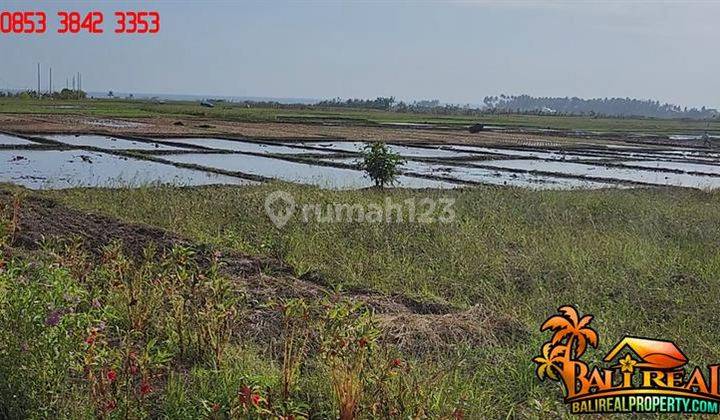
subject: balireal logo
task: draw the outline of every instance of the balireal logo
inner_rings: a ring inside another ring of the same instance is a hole
[[[563,306],[558,309],[559,313],[548,318],[542,325],[540,331],[553,331],[552,338],[541,347],[541,355],[532,359],[537,365],[536,374],[540,380],[548,379],[560,382],[564,392],[564,402],[569,405],[572,414],[605,413],[682,413],[717,414],[720,401],[720,365],[710,365],[706,374],[698,367],[687,371],[683,366],[688,362],[688,358],[673,342],[646,338],[625,336],[605,356],[603,361],[607,366],[590,366],[581,360],[589,345],[598,348],[599,340],[597,332],[590,327],[593,315],[580,316],[574,306]]]

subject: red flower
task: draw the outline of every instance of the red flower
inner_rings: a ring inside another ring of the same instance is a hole
[[[92,345],[94,342],[96,338],[96,334],[97,333],[93,332],[85,339],[85,343],[89,345]]]
[[[260,395],[256,394],[252,394],[251,397],[251,401],[253,405],[258,406],[260,402]]]
[[[250,403],[250,397],[252,392],[251,388],[247,386],[243,386],[239,394],[239,399],[242,405],[245,406]]]
[[[391,365],[396,368],[401,366],[402,364],[402,363],[401,359],[397,358],[396,358],[392,360]]]
[[[362,337],[358,342],[359,347],[365,347],[367,345],[367,341],[365,337]]]
[[[140,387],[140,392],[142,396],[144,396],[152,392],[152,388],[148,382],[147,380],[142,380]]]
[[[108,381],[112,383],[113,382],[117,379],[117,375],[115,371],[111,369],[107,372],[107,377]]]

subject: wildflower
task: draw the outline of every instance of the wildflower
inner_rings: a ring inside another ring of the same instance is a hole
[[[364,337],[362,337],[358,342],[359,347],[365,347],[367,344],[367,339]]]
[[[252,393],[252,392],[251,388],[247,386],[243,386],[239,393],[239,399],[241,403],[244,407],[248,405],[250,401],[250,397]]]
[[[61,310],[53,310],[47,317],[45,321],[45,325],[48,326],[57,326],[62,318],[62,314],[63,314]]]
[[[251,396],[251,401],[253,405],[258,406],[261,400],[261,398],[259,394],[254,394],[254,392]]]
[[[402,360],[398,358],[396,358],[392,360],[391,365],[393,368],[397,368],[401,366],[402,364]]]
[[[114,382],[117,378],[117,376],[116,372],[112,369],[110,369],[107,373],[107,378],[110,383]]]
[[[94,331],[92,331],[89,336],[85,339],[85,343],[89,345],[95,344],[94,343],[96,339],[96,332]]]
[[[147,380],[143,379],[140,386],[140,392],[142,396],[145,396],[152,392],[152,388]]]
[[[212,411],[216,413],[219,412],[221,407],[220,404],[216,403],[213,403],[212,407]]]

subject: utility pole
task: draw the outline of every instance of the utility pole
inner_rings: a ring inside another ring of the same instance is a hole
[[[73,75],[72,82],[72,90],[75,91],[76,89],[76,77],[77,76]]]

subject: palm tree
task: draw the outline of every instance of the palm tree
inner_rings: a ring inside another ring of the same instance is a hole
[[[563,306],[558,309],[563,315],[556,315],[549,318],[541,327],[541,332],[549,329],[555,332],[550,342],[554,346],[558,345],[563,339],[567,338],[565,346],[566,351],[565,356],[568,359],[573,359],[573,350],[576,358],[581,357],[584,353],[588,343],[594,347],[597,347],[598,340],[597,333],[588,326],[594,316],[586,315],[580,318],[575,308],[571,306]],[[577,345],[573,349],[573,344]]]
[[[536,357],[532,361],[538,364],[536,372],[539,379],[543,380],[546,376],[553,380],[558,380],[557,373],[561,372],[561,367],[557,364],[562,348],[557,346],[553,346],[550,342],[544,344],[542,351],[542,356]]]
[[[576,386],[572,377],[577,364],[586,364],[578,359],[585,351],[588,343],[597,348],[598,340],[597,333],[588,326],[592,319],[592,315],[586,315],[580,318],[575,308],[571,306],[563,306],[558,309],[561,314],[555,315],[547,319],[541,327],[541,331],[550,330],[555,332],[550,341],[543,346],[543,356],[532,360],[539,365],[536,372],[541,379],[546,375],[552,379],[557,379],[556,373],[560,373],[562,382],[565,386],[567,396]]]

